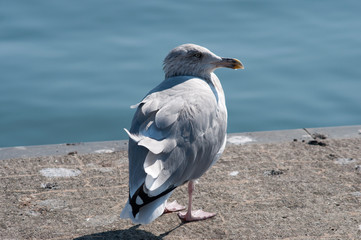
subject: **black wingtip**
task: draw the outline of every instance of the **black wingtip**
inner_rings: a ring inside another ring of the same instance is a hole
[[[165,191],[156,196],[151,196],[153,197],[148,196],[144,191],[144,182],[137,190],[134,194],[135,195],[131,196],[129,194],[129,202],[132,208],[132,213],[135,219],[136,216],[139,212],[141,207],[142,207],[169,193],[175,189],[177,187],[171,187]],[[139,196],[143,203],[141,204],[137,204],[136,202],[137,196],[138,198]]]

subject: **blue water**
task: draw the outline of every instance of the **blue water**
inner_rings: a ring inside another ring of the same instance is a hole
[[[361,1],[266,0],[190,1],[127,1],[105,0],[101,1],[45,0],[20,1],[4,0],[0,2],[0,147],[71,142],[127,139],[122,128],[129,127],[134,111],[128,107],[138,102],[150,89],[163,80],[162,62],[169,50],[178,45],[190,42],[205,46],[220,56],[238,58],[244,63],[246,70],[219,69],[215,72],[221,80],[225,91],[229,114],[228,132],[238,132],[361,124]]]

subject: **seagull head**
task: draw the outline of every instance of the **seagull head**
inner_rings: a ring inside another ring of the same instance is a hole
[[[208,80],[211,78],[211,74],[215,69],[223,67],[235,69],[242,69],[244,68],[242,64],[238,59],[232,58],[226,58],[220,57],[208,50],[208,49],[198,45],[192,44],[183,44],[171,50],[165,59],[163,65],[163,69],[165,73],[166,78],[177,76],[193,76],[202,78]]]

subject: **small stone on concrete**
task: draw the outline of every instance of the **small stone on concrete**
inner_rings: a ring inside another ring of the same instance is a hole
[[[227,141],[229,143],[237,145],[242,145],[247,143],[255,141],[251,138],[246,136],[232,136],[228,138]]]
[[[309,146],[310,145],[313,145],[326,146],[327,144],[323,142],[315,140],[312,140],[308,141]]]
[[[275,176],[280,175],[284,173],[284,171],[280,170],[276,170],[272,169],[272,170],[265,171],[264,174],[265,175],[271,176]]]
[[[41,169],[40,172],[41,175],[49,178],[66,177],[73,177],[77,176],[81,174],[81,171],[76,169],[57,168],[56,168],[44,168],[46,169]]]
[[[233,171],[228,174],[231,176],[237,176],[239,173],[239,171]]]
[[[93,152],[97,153],[113,153],[114,151],[114,149],[100,149]]]
[[[355,162],[355,159],[351,158],[339,158],[334,161],[338,164],[343,165],[349,164]]]
[[[42,183],[41,186],[41,188],[48,189],[58,189],[59,187],[57,183]]]
[[[350,194],[357,197],[361,197],[361,192],[353,192]]]

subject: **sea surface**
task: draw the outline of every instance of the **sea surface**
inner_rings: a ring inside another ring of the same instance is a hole
[[[361,124],[361,1],[339,0],[318,1],[310,0],[257,0],[149,1],[89,0],[85,1],[63,0],[1,0],[0,5],[0,147],[127,139],[123,128],[129,128],[134,111],[128,107],[139,102],[148,91],[163,80],[162,61],[171,49],[183,43],[194,43],[207,47],[219,56],[239,58],[243,63],[245,70],[217,69],[216,73],[222,82],[226,95],[229,117],[228,132],[258,131]]]

